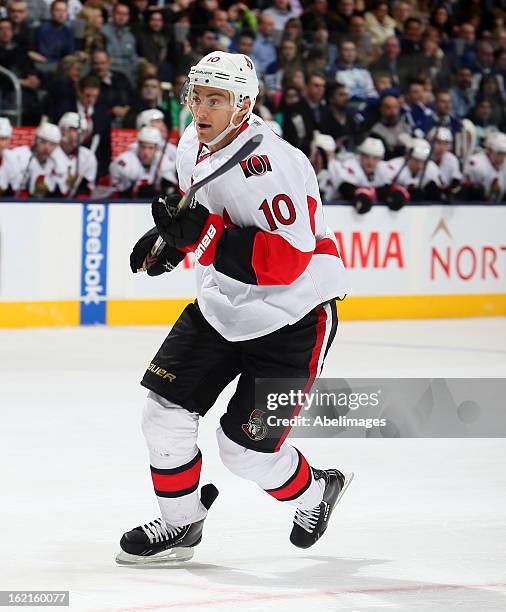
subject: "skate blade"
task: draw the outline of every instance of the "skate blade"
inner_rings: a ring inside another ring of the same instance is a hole
[[[354,477],[354,472],[349,472],[351,473],[345,473],[344,475],[345,479],[344,484],[338,496],[334,505],[334,507],[338,504],[341,498],[351,483]]]
[[[120,565],[135,566],[154,566],[171,565],[190,560],[193,556],[194,552],[194,548],[184,547],[179,547],[164,551],[155,555],[147,556],[133,555],[121,550],[116,559],[116,563]]]

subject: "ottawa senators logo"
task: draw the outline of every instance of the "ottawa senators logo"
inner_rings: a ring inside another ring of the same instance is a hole
[[[260,441],[264,439],[267,435],[267,426],[264,421],[262,416],[264,412],[258,409],[254,409],[250,416],[247,424],[242,424],[242,428],[243,430],[249,438],[255,441]]]
[[[246,178],[253,176],[260,176],[264,175],[267,171],[272,171],[271,165],[267,155],[257,155],[255,154],[244,160],[240,162],[241,167]]]

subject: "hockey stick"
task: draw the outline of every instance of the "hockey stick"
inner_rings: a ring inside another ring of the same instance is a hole
[[[437,139],[439,133],[440,123],[435,128],[435,133],[429,144],[430,146],[429,154],[427,158],[424,162],[420,175],[418,185],[418,189],[422,189],[423,180],[425,176],[426,170],[428,165],[431,160],[434,148],[434,145]]]
[[[15,198],[19,198],[22,191],[26,183],[29,179],[30,167],[31,163],[35,156],[35,147],[37,140],[37,136],[35,135],[32,143],[31,150],[31,154],[27,164],[22,175],[22,177],[14,196]],[[40,122],[38,127],[42,126],[43,123],[48,121],[47,115],[42,115]],[[29,185],[28,188],[29,191]]]
[[[413,148],[414,147],[409,147],[411,148],[407,149],[405,154],[403,163],[400,165],[399,169],[391,181],[391,185],[395,185],[397,181],[402,172],[405,168],[410,158]]]
[[[153,185],[155,189],[159,189],[160,187],[159,182],[159,178],[161,166],[169,141],[168,134],[164,144],[163,149],[162,149],[160,158],[157,165],[156,170],[153,181]]]
[[[75,196],[77,192],[81,182],[84,177],[84,173],[81,167],[81,172],[77,176],[73,186],[67,197],[71,199]],[[95,134],[92,139],[89,150],[95,155],[97,149],[100,143],[100,134]],[[79,143],[78,146],[77,153],[76,168],[79,164]]]
[[[263,139],[263,134],[257,134],[250,139],[240,147],[238,151],[230,157],[231,158],[219,168],[201,180],[191,186],[182,197],[178,204],[178,212],[184,210],[191,202],[194,196],[199,189],[224,174],[230,170],[246,157],[252,153],[261,143]],[[164,247],[165,243],[160,236],[151,249],[150,256],[145,260],[141,269],[144,271],[148,268],[146,261],[149,258],[156,257]]]

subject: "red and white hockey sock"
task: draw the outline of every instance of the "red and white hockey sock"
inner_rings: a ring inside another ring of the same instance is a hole
[[[217,431],[217,437],[222,461],[234,474],[255,482],[265,491],[278,500],[302,509],[310,509],[319,505],[323,498],[324,483],[314,479],[312,471],[306,459],[298,449],[285,442],[281,446],[277,452],[269,453],[255,451],[242,446],[228,438],[221,427]]]
[[[151,476],[155,493],[159,504],[162,516],[167,523],[174,526],[182,526],[205,518],[206,511],[201,503],[198,489],[202,462],[202,455],[196,444],[198,428],[198,415],[190,412],[150,391],[147,399],[143,417],[142,427],[149,451]]]

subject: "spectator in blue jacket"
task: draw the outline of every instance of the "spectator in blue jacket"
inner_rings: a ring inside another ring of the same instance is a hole
[[[423,80],[417,79],[413,79],[409,81],[404,94],[404,102],[401,108],[401,116],[410,130],[412,136],[422,139],[435,124],[436,120],[433,111],[423,103],[425,93]]]
[[[357,52],[355,43],[351,41],[344,41],[340,44],[339,51],[339,56],[336,67],[335,74],[335,80],[345,86],[348,95],[351,101],[359,103],[364,102],[369,98],[377,98],[378,95],[375,89],[372,77],[368,70],[360,66],[357,62]]]
[[[36,50],[43,57],[38,59],[55,67],[59,60],[68,55],[73,55],[75,50],[75,40],[73,31],[67,24],[68,12],[67,3],[63,0],[54,0],[51,5],[50,10],[51,19],[42,23],[36,31],[35,38]]]

